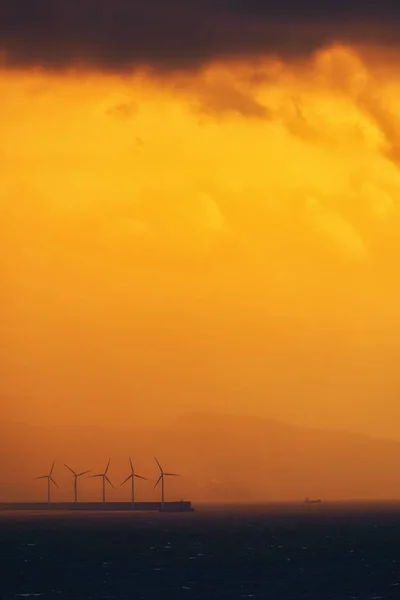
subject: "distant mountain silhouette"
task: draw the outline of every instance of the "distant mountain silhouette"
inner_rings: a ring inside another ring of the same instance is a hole
[[[12,482],[13,493],[19,496],[41,492],[31,478],[47,471],[52,460],[56,459],[56,479],[69,486],[68,473],[64,472],[63,463],[67,462],[73,467],[98,470],[111,458],[110,476],[117,484],[126,473],[129,454],[142,474],[153,479],[158,475],[153,456],[157,456],[166,470],[181,473],[183,477],[167,483],[171,499],[189,498],[195,501],[230,501],[303,500],[306,496],[327,499],[365,498],[369,499],[400,498],[400,443],[366,436],[335,431],[305,429],[262,418],[216,414],[192,413],[183,416],[162,428],[152,429],[115,430],[107,427],[61,427],[33,426],[15,423],[0,423],[2,446],[8,450],[0,455],[1,480]],[[152,488],[144,484],[137,493],[150,494]],[[85,484],[91,493],[96,489],[92,480]],[[4,496],[6,486],[2,486],[0,494]],[[124,494],[119,489],[115,494]]]

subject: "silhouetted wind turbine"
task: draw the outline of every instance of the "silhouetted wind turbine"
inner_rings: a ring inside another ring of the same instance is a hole
[[[73,474],[74,478],[74,502],[77,503],[78,501],[78,487],[77,482],[78,484],[78,478],[90,472],[90,470],[85,471],[80,473],[77,473],[71,469],[68,465],[64,464],[65,467]]]
[[[129,458],[131,473],[121,484],[121,486],[122,486],[131,479],[131,498],[132,504],[134,507],[135,501],[134,497],[135,485],[135,478],[138,478],[143,480],[147,480],[147,479],[141,476],[136,474],[134,471],[133,465],[131,459],[132,458]]]
[[[35,479],[39,480],[40,479],[47,479],[47,490],[48,502],[50,505],[51,499],[51,483],[53,483],[56,487],[60,487],[58,485],[53,478],[52,475],[55,463],[55,461],[53,461],[49,474],[35,478]]]
[[[163,509],[164,505],[164,477],[169,476],[179,476],[179,474],[169,473],[164,472],[158,460],[154,457],[157,464],[160,470],[160,475],[153,489],[155,489],[161,481],[161,506]]]
[[[103,481],[103,503],[107,502],[106,501],[106,482],[114,489],[115,489],[108,477],[107,474],[111,460],[111,458],[108,462],[108,463],[104,472],[104,473],[92,475],[91,477],[102,477]]]

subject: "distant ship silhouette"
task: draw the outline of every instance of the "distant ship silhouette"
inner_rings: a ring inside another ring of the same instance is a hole
[[[308,496],[304,501],[304,503],[309,504],[318,504],[322,503],[322,500],[320,499],[310,499]]]

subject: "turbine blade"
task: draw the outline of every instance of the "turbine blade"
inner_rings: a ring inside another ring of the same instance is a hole
[[[132,478],[132,474],[131,474],[119,485],[122,486],[126,483],[126,482]]]
[[[76,475],[79,477],[84,475],[90,472],[91,472],[91,470],[87,470],[87,471],[82,472]]]
[[[110,484],[112,488],[115,489],[114,485],[113,485],[107,476],[105,476],[105,480],[109,483],[109,486]]]
[[[99,477],[103,477],[105,475],[101,474],[97,474],[90,476],[93,478]]]
[[[161,472],[162,474],[163,472],[162,468],[159,462],[156,457],[154,457],[157,464]]]
[[[52,483],[58,488],[60,487],[58,485],[52,477],[49,478]]]
[[[179,474],[171,473],[164,473],[165,476],[180,476]]]
[[[36,480],[42,479],[46,479],[50,477],[47,475],[44,476],[42,476],[34,478]]]
[[[139,475],[135,474],[133,474],[134,477],[139,478],[143,480],[148,480],[148,479]]]
[[[105,470],[104,475],[106,475],[108,471],[111,460],[110,458],[107,464],[107,466]]]
[[[75,476],[76,476],[76,473],[66,464],[64,464],[65,467]]]
[[[54,468],[55,462],[56,461],[53,461],[49,475],[51,476]]]
[[[129,457],[130,466],[132,471],[134,470],[132,462],[131,457]]]
[[[154,489],[157,487],[162,478],[162,475],[160,475],[156,483],[153,488]]]

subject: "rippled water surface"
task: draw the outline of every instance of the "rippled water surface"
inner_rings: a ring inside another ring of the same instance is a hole
[[[400,508],[393,505],[347,506],[320,505],[255,508],[201,508],[190,514],[129,513],[50,514],[0,513],[1,572],[0,581],[0,598],[7,600],[12,598],[107,599],[165,599],[262,598],[276,600],[400,600]]]

